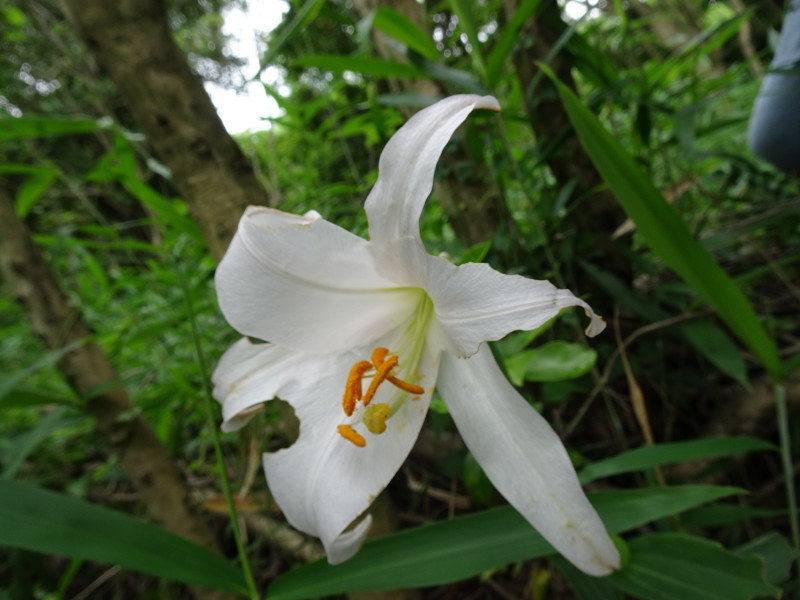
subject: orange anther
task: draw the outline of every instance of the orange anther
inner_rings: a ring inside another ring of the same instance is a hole
[[[362,393],[362,379],[366,371],[372,368],[372,364],[367,361],[358,361],[351,369],[346,382],[342,403],[343,409],[346,415],[349,416],[353,413],[357,400],[361,399]]]
[[[413,401],[418,401],[420,400],[420,396],[415,396],[410,399]]]
[[[371,359],[376,368],[380,367],[380,365],[384,362],[385,358],[389,351],[387,348],[381,347],[376,347],[371,354]]]
[[[397,387],[411,394],[419,395],[424,394],[424,388],[421,386],[409,383],[392,376],[387,376],[386,379],[391,383]]]
[[[358,447],[366,447],[366,442],[365,438],[358,433],[349,425],[338,425],[337,428],[340,435],[344,438],[352,443]]]
[[[377,369],[375,375],[363,397],[363,405],[366,407],[370,402],[376,393],[379,386],[389,375],[390,371],[396,367],[400,359],[395,355],[391,355],[383,361]]]

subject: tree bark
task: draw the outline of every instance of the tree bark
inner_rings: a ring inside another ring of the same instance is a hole
[[[72,308],[26,227],[16,215],[12,202],[4,190],[0,190],[0,271],[10,291],[23,308],[34,332],[52,350],[59,350],[71,344],[79,344],[58,361],[58,367],[78,396],[86,400],[86,408],[96,421],[98,430],[117,456],[123,469],[138,489],[150,515],[167,529],[197,544],[218,551],[216,541],[194,507],[187,488],[174,464],[149,423],[138,413],[119,377],[99,346],[91,338],[91,332],[76,309]],[[196,597],[206,600],[220,600],[236,597],[226,592],[195,588]]]
[[[234,233],[243,210],[248,204],[269,204],[267,196],[243,153],[225,129],[200,79],[191,70],[183,53],[176,44],[169,29],[165,7],[161,0],[64,0],[64,4],[78,32],[96,61],[115,83],[158,156],[171,170],[174,182],[203,233],[211,254],[216,260],[220,259]]]

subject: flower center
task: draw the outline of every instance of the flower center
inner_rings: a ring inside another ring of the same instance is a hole
[[[405,328],[392,341],[394,352],[385,347],[377,347],[372,351],[368,360],[359,360],[351,368],[346,378],[342,400],[342,408],[345,417],[343,424],[337,425],[338,433],[346,440],[358,447],[366,447],[366,440],[363,434],[353,427],[362,425],[371,434],[379,435],[387,431],[387,420],[401,411],[407,398],[417,402],[427,391],[420,383],[425,378],[419,371],[425,350],[429,330],[434,318],[433,302],[423,289],[419,289],[419,301]],[[393,393],[384,393],[381,387],[386,388],[387,381]],[[405,424],[401,422],[396,428],[401,432]],[[430,387],[426,393],[433,392]]]
[[[386,403],[370,404],[381,385],[386,381],[404,392],[418,396],[424,394],[424,387],[400,379],[392,374],[399,365],[399,357],[383,347],[378,347],[371,352],[370,361],[362,360],[355,363],[348,374],[342,401],[343,411],[348,417],[352,416],[360,400],[364,408],[362,420],[367,429],[374,434],[383,433],[386,429],[386,421],[393,413],[393,407]],[[361,447],[366,446],[366,440],[349,425],[338,425],[340,435],[355,445]],[[372,378],[368,387],[363,393],[363,382],[364,378]]]

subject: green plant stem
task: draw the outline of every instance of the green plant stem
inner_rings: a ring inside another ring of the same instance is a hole
[[[783,467],[789,513],[792,544],[795,551],[795,561],[800,553],[800,528],[798,521],[797,501],[794,484],[794,474],[788,416],[785,387],[779,383],[775,383],[775,396],[782,462]],[[800,586],[796,586],[794,595],[796,599],[800,599]]]
[[[201,375],[207,424],[211,435],[219,471],[220,482],[226,502],[232,530],[246,583],[250,600],[258,600],[260,596],[253,575],[238,523],[238,518],[228,478],[225,469],[220,437],[213,410],[214,402],[208,380],[206,362],[200,343],[200,338],[189,291],[185,279],[181,276],[181,284],[189,318],[196,357]]]

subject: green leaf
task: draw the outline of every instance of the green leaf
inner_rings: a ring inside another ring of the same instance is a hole
[[[389,8],[381,6],[376,11],[372,20],[372,26],[380,30],[404,44],[410,49],[433,61],[438,61],[439,53],[435,43],[428,35],[417,27],[414,23],[404,16]]]
[[[476,244],[472,246],[467,250],[464,253],[460,258],[457,264],[476,263],[482,262],[488,253],[492,245],[492,240],[488,240]]]
[[[571,121],[584,147],[598,170],[640,232],[657,255],[680,276],[710,305],[715,309],[728,325],[753,352],[776,381],[784,377],[774,342],[767,334],[749,302],[736,284],[719,266],[708,253],[691,235],[676,213],[623,147],[602,126],[595,115],[584,106],[570,89],[559,81],[546,66],[541,66],[555,81]]]
[[[0,118],[0,141],[5,141],[48,137],[95,132],[107,128],[105,123],[94,119],[76,118],[42,117],[30,116],[17,118]]]
[[[542,0],[522,0],[510,20],[502,29],[488,58],[487,65],[487,87],[492,90],[496,86],[504,67],[507,63],[514,47],[519,42],[519,33],[522,27],[534,13],[540,4]]]
[[[724,373],[746,386],[748,382],[746,365],[739,349],[724,331],[707,319],[700,319],[681,325],[680,329],[684,336],[714,365]]]
[[[2,390],[0,397],[0,410],[12,408],[29,408],[56,404],[71,405],[77,405],[78,401],[74,397],[62,395],[61,393],[39,388],[12,383],[8,383],[8,378],[0,377],[0,390]]]
[[[770,584],[780,585],[789,579],[792,565],[797,558],[797,552],[783,536],[773,530],[761,536],[736,549],[736,553],[742,556],[758,556],[765,562],[765,578]]]
[[[579,472],[579,480],[584,484],[600,478],[629,472],[642,470],[665,464],[702,459],[721,455],[762,450],[779,450],[772,444],[758,438],[743,436],[733,436],[643,446],[602,461],[590,464]]]
[[[767,509],[727,503],[717,503],[690,511],[681,517],[681,523],[686,526],[717,527],[754,519],[765,518],[773,519],[783,517],[787,514],[787,509]]]
[[[338,73],[349,71],[377,77],[423,77],[422,73],[412,65],[389,60],[360,57],[352,57],[337,55],[315,55],[311,54],[297,59],[296,64],[303,67],[313,67],[323,70]]]
[[[590,371],[597,359],[596,351],[579,344],[556,340],[548,343],[540,347],[522,352],[505,361],[509,376],[513,384],[520,387],[524,380],[542,382],[552,382],[576,378]]]
[[[423,57],[412,55],[408,57],[412,64],[418,68],[425,76],[451,84],[465,92],[480,94],[489,94],[488,90],[484,87],[480,80],[470,73],[465,71],[449,67],[440,63],[431,61]]]
[[[259,63],[259,72],[256,74],[255,79],[271,64],[287,41],[301,29],[309,25],[317,16],[325,3],[325,0],[306,0],[300,8],[296,11],[296,15],[289,25],[282,29],[279,35],[270,39],[267,49],[261,57]]]
[[[472,50],[468,53],[472,59],[476,72],[482,75],[486,73],[486,66],[482,51],[482,45],[478,36],[478,29],[474,17],[474,8],[473,3],[466,0],[451,0],[450,4],[453,11],[458,19],[458,26],[467,36]]]
[[[0,475],[0,479],[12,480],[16,476],[19,468],[24,464],[25,460],[36,448],[42,442],[58,430],[89,419],[86,417],[65,417],[66,411],[64,407],[60,407],[37,419],[30,428],[13,439],[9,440],[7,454],[4,458],[5,468]]]
[[[15,373],[9,377],[0,379],[0,407],[3,407],[6,396],[10,394],[27,377],[41,369],[50,367],[68,353],[81,346],[89,340],[84,339],[73,342],[62,348],[47,353],[25,368]]]
[[[745,558],[727,550],[715,542],[679,533],[660,533],[636,538],[629,543],[630,561],[625,568],[608,576],[608,580],[616,587],[626,593],[643,600],[746,600],[758,596],[778,597],[781,591],[764,580],[762,561],[757,558]]]
[[[269,600],[302,600],[358,590],[380,590],[437,585],[454,581],[514,562],[553,554],[553,548],[511,507],[501,507],[443,522],[427,525],[368,542],[356,556],[343,564],[331,566],[324,559],[295,569],[276,578],[268,589]],[[647,523],[741,491],[737,488],[709,486],[682,486],[677,487],[593,493],[588,495],[611,534],[627,531]]]
[[[561,556],[555,555],[550,560],[567,581],[577,600],[617,600],[615,591],[606,577],[593,577],[585,574]]]
[[[121,513],[87,503],[72,497],[17,482],[0,480],[0,544],[32,551],[108,563],[170,580],[245,593],[246,589],[241,573],[221,556],[151,524]]]
[[[27,178],[23,184],[18,189],[15,200],[15,208],[18,215],[22,219],[29,213],[31,209],[41,197],[52,185],[58,175],[58,170],[49,168],[42,168],[36,173]]]

